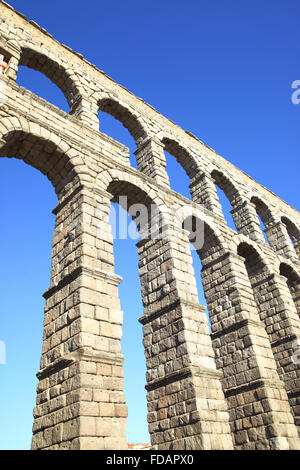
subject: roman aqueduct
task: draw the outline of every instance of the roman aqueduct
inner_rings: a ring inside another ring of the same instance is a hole
[[[4,2],[0,3],[0,51],[7,65],[0,77],[0,156],[19,158],[41,171],[53,183],[59,202],[55,209],[56,221],[52,253],[51,283],[46,293],[43,344],[34,420],[32,449],[127,449],[126,426],[127,408],[123,391],[123,357],[121,353],[122,317],[118,295],[119,276],[114,273],[113,241],[109,220],[110,203],[125,195],[129,202],[155,206],[169,226],[161,237],[159,223],[156,237],[149,236],[147,219],[139,226],[141,238],[137,245],[144,312],[140,321],[143,326],[147,373],[148,422],[153,449],[300,449],[300,362],[297,342],[300,338],[300,217],[298,212],[206,146],[85,60],[82,56],[56,41],[49,33]],[[169,213],[175,206],[179,210],[188,205],[191,228],[200,218],[204,228],[204,242],[196,248],[202,263],[202,280],[211,323],[211,333],[203,307],[199,305],[189,245],[193,233],[173,223]],[[70,106],[69,115],[15,83],[19,64],[39,71],[51,79],[64,94]],[[112,115],[126,127],[135,140],[138,170],[130,166],[128,149],[99,131],[98,113],[99,109]],[[166,166],[164,150],[172,154],[183,167],[190,179],[191,201],[170,189]],[[231,204],[236,231],[226,225],[216,190],[217,185],[224,191]],[[266,227],[267,243],[261,230],[258,215]]]

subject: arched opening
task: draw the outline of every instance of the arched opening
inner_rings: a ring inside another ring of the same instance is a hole
[[[57,203],[57,198],[50,182],[34,168],[17,159],[0,158],[0,189],[2,222],[0,235],[2,267],[1,274],[1,293],[0,340],[4,341],[6,346],[6,363],[0,366],[1,377],[0,404],[1,412],[0,442],[1,449],[29,449],[31,444],[33,417],[32,411],[35,405],[37,380],[36,374],[40,367],[39,363],[42,349],[44,299],[42,295],[49,285],[51,254],[51,246],[54,224],[54,216],[51,211]],[[8,156],[12,156],[9,145],[4,153]]]
[[[166,159],[166,170],[169,177],[171,190],[172,189],[190,200],[193,196],[193,177],[196,176],[196,170],[197,166],[192,157],[187,151],[175,141],[165,138],[162,142],[164,145],[164,151]]]
[[[286,228],[288,234],[292,244],[299,258],[300,258],[300,231],[294,223],[287,218],[286,217],[282,217],[281,219]]]
[[[239,196],[238,192],[234,186],[220,171],[214,170],[211,175],[216,186],[217,193],[219,202],[221,206],[225,221],[230,228],[236,231],[237,228],[232,214],[232,211],[236,205],[237,199]]]
[[[170,182],[170,188],[180,194],[189,199],[191,199],[191,193],[189,187],[190,181],[188,176],[179,162],[172,155],[165,151],[166,165],[166,171],[168,175]]]
[[[222,317],[218,315],[218,311],[222,312],[221,304],[228,302],[228,299],[222,297],[221,292],[214,292],[215,281],[213,273],[218,270],[219,264],[218,260],[222,263],[225,252],[217,236],[208,224],[193,216],[186,219],[183,226],[189,232],[188,236],[192,247],[192,254],[199,299],[200,304],[208,307],[206,312],[210,331],[213,332],[218,329],[218,325]],[[221,271],[219,275],[221,281],[225,277]],[[217,304],[220,309],[215,309]]]
[[[270,245],[270,242],[266,233],[266,230],[273,224],[274,220],[272,215],[271,212],[266,204],[258,198],[256,197],[252,197],[251,200],[255,208],[257,216],[258,219],[260,224],[260,228],[264,236],[265,240],[268,245]]]
[[[133,167],[137,168],[136,160],[133,154],[146,137],[146,132],[136,116],[128,109],[116,101],[110,98],[103,98],[98,101],[99,113],[100,131],[105,133],[128,147],[130,151],[130,162]],[[122,124],[122,126],[120,126],[107,116],[106,114],[110,115]],[[124,132],[124,127],[130,133]]]
[[[211,324],[209,314],[207,309],[206,300],[203,287],[201,275],[202,269],[202,263],[200,258],[192,243],[190,243],[190,247],[193,264],[194,276],[195,277],[198,294],[198,298],[200,306],[205,306],[206,308],[205,312],[207,317],[209,328],[211,332]]]
[[[70,162],[67,155],[62,151],[57,143],[57,135],[55,140],[51,141],[51,136],[49,131],[44,131],[48,134],[48,139],[33,134],[27,130],[13,130],[5,133],[2,137],[3,141],[7,143],[0,148],[0,157],[5,157],[21,159],[26,163],[43,173],[52,183],[58,195],[75,176],[72,164]]]
[[[65,97],[61,91],[53,82],[40,72],[25,66],[20,65],[18,71],[17,80],[17,84],[29,90],[35,94],[39,97],[44,99],[69,114],[70,109],[69,105]]]
[[[297,311],[300,319],[300,276],[288,265],[284,263],[281,263],[280,268],[280,274],[286,278],[287,285],[290,292]]]
[[[124,390],[128,407],[127,430],[128,444],[143,442],[150,443],[147,419],[147,406],[145,385],[146,379],[146,364],[143,343],[143,330],[138,320],[143,314],[143,304],[146,294],[145,285],[141,283],[138,273],[142,262],[138,256],[136,245],[141,237],[146,238],[151,235],[147,230],[150,224],[151,208],[152,201],[145,192],[128,182],[112,181],[106,190],[114,196],[111,204],[110,221],[114,238],[114,249],[115,273],[123,277],[123,281],[119,287],[119,296],[122,309],[124,313],[122,331],[122,354],[124,354]],[[141,206],[145,208],[145,214]]]
[[[64,66],[51,59],[45,54],[38,52],[24,46],[21,53],[19,65],[39,72],[52,81],[61,91],[65,97],[69,107],[68,110],[66,104],[57,93],[52,90],[50,91],[49,83],[41,78],[38,74],[33,74],[29,71],[25,71],[23,67],[20,70],[17,76],[17,82],[23,86],[27,87],[35,93],[42,93],[41,97],[46,96],[48,101],[53,102],[55,99],[55,105],[60,104],[62,109],[73,114],[76,102],[79,98],[80,94],[71,77],[66,71]],[[19,75],[22,69],[22,77]],[[34,85],[34,90],[31,89]]]
[[[136,150],[136,144],[134,139],[128,130],[122,125],[123,124],[110,114],[106,112],[99,111],[98,115],[100,124],[100,128],[101,132],[107,135],[115,140],[120,143],[126,146],[129,150],[129,156],[130,164],[132,167],[137,169],[137,165],[136,158],[134,154]]]
[[[278,278],[274,274],[270,272],[264,261],[254,247],[245,243],[241,243],[238,247],[238,254],[245,259],[245,264],[252,290],[253,295],[261,321],[269,338],[279,378],[284,382],[288,396],[289,401],[296,425],[299,415],[299,409],[296,398],[294,397],[298,395],[299,389],[295,373],[295,380],[290,380],[291,374],[294,369],[294,365],[290,361],[292,354],[292,346],[294,339],[294,335],[298,330],[295,326],[295,309],[290,307],[293,301],[288,298],[288,293]],[[299,282],[290,271],[286,269],[286,266],[281,266],[281,274],[288,276],[287,283],[294,298],[295,306],[298,302],[299,309]]]

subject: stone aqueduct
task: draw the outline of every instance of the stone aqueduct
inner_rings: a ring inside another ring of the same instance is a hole
[[[81,55],[58,43],[49,33],[1,1],[0,36],[0,51],[8,65],[4,74],[0,75],[0,121],[1,157],[18,157],[44,173],[54,186],[59,202],[54,211],[56,218],[52,255],[51,285],[46,294],[43,345],[34,418],[32,449],[127,449],[126,426],[127,408],[123,391],[123,357],[121,353],[122,316],[118,296],[119,277],[114,272],[113,241],[108,217],[111,200],[117,201],[119,195],[127,195],[128,201],[154,205],[167,213],[171,207],[189,205],[194,223],[200,212],[205,229],[204,244],[197,250],[202,263],[202,278],[211,324],[211,334],[203,307],[199,305],[189,246],[189,235],[186,230],[170,231],[167,238],[141,236],[138,249],[144,313],[140,321],[143,325],[147,373],[148,422],[153,449],[300,449],[300,364],[293,359],[300,335],[300,214],[217,154],[188,132],[183,130],[86,61]],[[69,115],[15,83],[19,64],[28,66],[43,73],[62,90],[70,106]],[[98,109],[110,114],[123,123],[135,140],[138,171],[130,166],[128,149],[99,131]],[[191,201],[170,189],[165,160],[164,149],[176,157],[190,178]],[[224,219],[215,186],[222,188],[230,202],[237,231],[230,229]],[[257,215],[264,221],[269,245],[264,239]]]

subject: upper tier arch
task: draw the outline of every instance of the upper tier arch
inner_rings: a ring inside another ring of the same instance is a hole
[[[78,103],[85,94],[84,90],[80,83],[80,81],[71,67],[56,54],[54,54],[48,49],[44,47],[39,48],[30,44],[23,44],[20,49],[20,54],[19,65],[26,66],[40,72],[52,81],[63,93],[70,107],[70,114],[75,114],[75,109]]]
[[[125,128],[129,131],[135,141],[138,149],[141,143],[148,138],[148,132],[146,126],[141,117],[132,107],[121,100],[115,96],[111,93],[106,92],[97,94],[93,97],[96,101],[99,110],[105,112],[109,114],[122,123]],[[100,121],[100,131],[101,129],[101,119]]]

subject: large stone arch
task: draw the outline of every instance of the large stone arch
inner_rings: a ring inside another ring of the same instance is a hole
[[[194,152],[190,151],[185,144],[180,143],[180,139],[178,139],[171,134],[164,133],[163,131],[159,130],[148,141],[143,143],[142,147],[136,153],[139,165],[139,169],[149,176],[153,177],[156,181],[164,186],[169,187],[169,177],[166,171],[166,158],[164,150],[174,156],[186,173],[190,181],[189,187],[193,201],[198,202],[197,200],[199,173],[200,171],[202,173],[198,160]]]
[[[201,449],[205,447],[205,442],[211,441],[211,448],[220,449],[232,447],[227,420],[226,406],[221,389],[220,378],[215,366],[204,309],[198,303],[195,281],[191,272],[192,263],[186,251],[187,238],[181,228],[182,221],[171,217],[163,200],[149,183],[136,175],[113,169],[104,171],[99,175],[94,190],[104,195],[109,200],[117,200],[119,195],[128,195],[128,203],[141,203],[147,205],[156,204],[166,217],[164,224],[170,225],[170,231],[144,237],[137,243],[139,258],[139,268],[144,314],[140,321],[143,325],[145,353],[147,366],[148,415],[149,429],[152,444],[155,449],[178,449],[183,446],[190,449]],[[197,407],[197,396],[201,393],[201,409],[198,415],[185,421],[181,415],[185,412],[185,400],[193,400],[193,407]],[[218,442],[212,440],[211,431],[221,423],[223,429]],[[201,417],[202,409],[211,426],[210,430],[201,427]],[[166,422],[167,413],[173,413],[179,418]],[[173,409],[174,397],[182,404],[178,409]],[[215,401],[210,403],[209,397],[212,392],[216,394]],[[223,414],[216,418],[215,412],[222,409]],[[160,432],[163,425],[166,432]],[[195,395],[195,400],[187,391]],[[194,367],[201,368],[198,373]],[[198,337],[193,339],[190,334]],[[166,390],[166,384],[170,385]]]
[[[21,159],[26,163],[41,171],[52,183],[58,196],[62,191],[66,191],[68,184],[73,178],[78,177],[78,173],[75,167],[79,168],[83,163],[82,159],[75,150],[60,137],[47,129],[34,122],[25,120],[24,118],[10,117],[12,118],[3,118],[0,122],[0,135],[1,141],[0,156],[5,157],[12,157]]]
[[[226,171],[223,168],[222,170],[218,168],[212,168],[211,175],[214,181],[214,183],[222,189],[232,206],[234,208],[243,198],[242,190],[239,188],[238,183],[234,181],[232,176],[228,175]]]
[[[250,201],[254,206],[256,210],[257,213],[261,219],[265,226],[267,228],[275,222],[276,222],[276,216],[273,212],[271,208],[260,197],[256,195],[253,195],[250,200]]]
[[[252,271],[259,271],[259,274],[263,276],[266,273],[270,274],[270,271],[262,253],[257,248],[254,243],[250,243],[247,241],[241,241],[237,247],[237,254],[245,259],[249,264],[249,270],[247,269],[249,277],[252,275],[256,274]]]
[[[197,250],[202,263],[202,280],[210,318],[212,331],[211,336],[216,358],[216,366],[223,374],[222,378],[223,390],[227,401],[230,417],[231,428],[236,448],[256,448],[255,429],[257,424],[249,422],[249,434],[240,432],[239,420],[247,415],[247,404],[255,401],[257,407],[261,406],[261,411],[257,413],[263,415],[262,401],[259,396],[267,396],[271,399],[277,396],[278,392],[269,387],[268,381],[271,377],[284,397],[282,402],[277,404],[281,412],[287,409],[284,400],[288,400],[283,385],[280,381],[275,360],[268,351],[266,358],[264,350],[272,350],[263,320],[259,315],[252,290],[253,286],[249,280],[242,256],[238,253],[234,256],[234,247],[247,246],[251,253],[256,253],[260,263],[264,260],[263,254],[259,249],[259,254],[255,249],[256,244],[243,235],[235,235],[229,247],[216,232],[207,227],[203,246]],[[260,437],[266,444],[268,440],[268,432],[260,428]],[[288,437],[286,442],[275,444],[284,447],[288,445]],[[259,270],[260,280],[264,281],[264,273]],[[276,427],[276,419],[270,413],[270,418]],[[290,409],[286,424],[292,419]],[[298,435],[294,426],[293,431],[293,439]]]
[[[51,282],[45,294],[44,338],[34,419],[32,449],[127,449],[126,422],[127,409],[122,384],[123,376],[121,347],[122,317],[118,295],[119,276],[114,273],[113,241],[109,228],[110,203],[123,194],[128,194],[128,203],[155,204],[164,213],[166,225],[173,229],[161,236],[141,238],[137,245],[140,260],[139,273],[142,281],[144,342],[148,364],[147,379],[149,422],[153,449],[169,450],[210,449],[232,449],[230,423],[236,449],[299,449],[295,417],[299,400],[298,371],[291,361],[292,341],[298,337],[299,318],[291,294],[298,298],[294,282],[299,267],[293,250],[288,247],[288,232],[294,232],[281,214],[299,226],[299,214],[286,204],[202,143],[117,83],[78,54],[58,42],[34,22],[29,22],[4,2],[0,2],[1,17],[0,54],[5,56],[1,78],[1,117],[6,116],[0,123],[0,156],[19,157],[47,175],[58,194],[59,202],[55,209],[56,223],[53,240]],[[19,63],[40,70],[62,89],[68,98],[72,116],[68,116],[14,83]],[[197,248],[203,264],[203,282],[211,316],[212,332],[210,336],[203,307],[199,305],[189,249],[188,232],[180,229],[187,218],[192,224],[199,219],[205,228],[203,244]],[[122,121],[137,143],[138,172],[130,167],[123,146],[116,145],[99,132],[98,108]],[[165,146],[185,168],[191,180],[192,203],[170,189],[164,155]],[[273,251],[264,243],[254,206],[250,201],[252,195],[257,196],[270,207],[276,217],[268,229],[274,237]],[[213,177],[225,186],[231,200],[240,235],[236,235],[224,224]],[[260,268],[246,271],[245,258]],[[185,214],[184,205],[193,206],[191,211]],[[223,175],[210,174],[214,168]],[[295,409],[294,419],[289,408]]]

